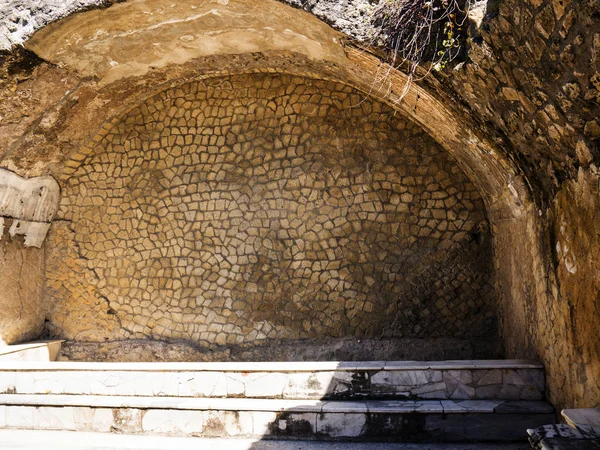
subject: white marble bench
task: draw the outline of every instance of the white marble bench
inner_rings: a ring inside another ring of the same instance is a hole
[[[531,361],[506,360],[502,361],[448,361],[426,362],[409,361],[395,362],[250,362],[196,363],[91,363],[87,362],[19,363],[0,363],[0,392],[14,392],[20,394],[72,394],[147,396],[276,398],[283,399],[331,399],[350,400],[367,399],[510,400],[540,400],[544,398],[545,382],[543,366]]]

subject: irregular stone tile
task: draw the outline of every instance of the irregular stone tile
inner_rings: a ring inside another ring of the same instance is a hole
[[[366,428],[367,418],[366,414],[354,413],[327,413],[329,414],[319,416],[317,422],[317,431],[318,435],[329,437],[359,437],[365,432]]]
[[[492,385],[501,385],[503,382],[503,374],[502,370],[494,369],[482,371],[482,370],[473,371],[473,375],[474,381],[477,387],[480,387]]]
[[[509,400],[513,400],[510,398],[502,397],[500,394],[503,388],[503,385],[488,385],[475,388],[475,397],[478,399],[497,399],[504,398]],[[515,400],[517,398],[512,398]]]
[[[269,339],[296,341],[327,336],[332,341],[365,335],[398,336],[451,336],[466,340],[495,337],[495,292],[492,284],[489,239],[482,239],[483,245],[471,246],[467,238],[476,228],[487,237],[484,203],[469,179],[417,125],[398,117],[386,105],[364,99],[350,88],[331,81],[283,75],[255,73],[203,79],[165,88],[104,125],[86,148],[67,161],[60,215],[70,224],[57,224],[49,244],[47,296],[56,305],[47,325],[59,333],[97,343],[97,348],[111,346],[100,341],[182,340],[195,343],[189,357],[231,358],[233,346],[264,355],[280,351],[261,347]],[[419,370],[430,363],[352,363],[341,363],[340,369],[367,371],[398,368]],[[140,347],[130,354],[115,352],[106,357],[136,360],[155,357],[153,350]],[[376,142],[377,152],[358,158],[353,150],[367,144]],[[473,363],[442,361],[440,368],[460,368]],[[157,387],[155,395],[169,395],[170,383]],[[241,395],[237,386],[230,386],[230,395]],[[419,384],[442,381],[433,376]],[[71,318],[87,316],[85,323]]]
[[[448,396],[449,398],[454,399],[472,399],[476,398],[476,390],[472,387],[460,384],[453,386],[454,390]],[[449,383],[449,389],[451,386]]]
[[[12,371],[2,371],[0,374],[0,393],[8,393],[12,392],[16,389],[16,385],[17,373]]]
[[[519,385],[510,385],[505,382],[502,387],[499,394],[499,398],[505,399],[509,399],[513,400],[520,399],[521,393],[523,387]]]
[[[108,408],[94,408],[92,419],[89,431],[98,432],[108,432],[112,430],[115,418],[115,414],[114,414],[112,409]]]
[[[112,420],[111,431],[123,433],[133,433],[133,434],[142,432],[142,415],[143,411],[139,409],[129,408],[112,408]],[[104,415],[99,418],[102,426],[105,419]]]
[[[322,398],[326,395],[344,394],[349,391],[349,386],[334,381],[334,376],[333,372],[301,372],[287,375],[287,384],[283,390],[283,398]]]
[[[287,378],[284,374],[276,373],[263,373],[245,382],[245,395],[248,397],[273,398],[282,398],[284,390],[287,384]]]
[[[284,412],[278,414],[277,418],[270,426],[270,434],[277,436],[301,437],[308,436],[313,436],[317,431],[317,413],[294,413]]]
[[[429,384],[410,390],[411,395],[419,396],[423,394],[428,394],[434,392],[445,392],[446,386],[446,382],[439,382],[435,383]]]
[[[148,410],[143,414],[142,421],[142,431],[150,433],[172,435],[202,435],[203,427],[204,416],[202,411],[155,410]]]
[[[197,372],[193,374],[193,378],[187,380],[180,384],[183,388],[183,392],[189,392],[191,397],[224,397],[228,395],[228,386],[229,384],[225,374],[221,372]],[[240,392],[240,383],[232,381],[231,386],[236,388],[237,392]]]

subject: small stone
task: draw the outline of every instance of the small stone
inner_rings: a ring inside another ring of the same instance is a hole
[[[600,124],[597,120],[587,121],[584,127],[584,131],[585,135],[593,139],[600,139]]]
[[[553,9],[549,4],[536,16],[535,23],[535,27],[542,36],[547,39],[549,38],[553,31],[555,26],[555,21]]]

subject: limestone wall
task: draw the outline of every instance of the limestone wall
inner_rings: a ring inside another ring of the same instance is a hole
[[[185,84],[156,95],[104,128],[87,151],[76,154],[67,166],[76,167],[64,184],[59,217],[52,231],[47,260],[47,296],[53,307],[48,324],[51,335],[83,341],[130,339],[184,339],[206,347],[281,339],[368,337],[451,337],[478,340],[496,337],[496,323],[491,242],[481,197],[459,168],[437,144],[414,125],[394,115],[391,109],[342,84],[292,76],[254,74],[212,79]]]
[[[553,392],[554,396],[562,401],[567,396],[573,396],[573,407],[587,407],[600,403],[600,341],[598,337],[600,309],[600,172],[594,165],[587,170],[580,169],[576,180],[568,182],[557,196],[553,205],[552,233],[554,237],[553,259],[557,267],[557,279],[558,291],[553,292],[552,301],[540,306],[539,313],[552,326],[540,328],[538,343],[553,342],[544,347],[544,358],[552,362],[553,369],[549,374],[551,383],[556,386],[569,386]],[[565,337],[559,340],[557,336]]]
[[[13,224],[13,219],[6,219],[1,231],[0,238],[0,284],[2,288],[0,292],[0,345],[20,343],[35,339],[41,335],[44,324],[45,306],[42,301],[44,284],[44,248],[25,247],[22,237],[11,237],[7,225]]]

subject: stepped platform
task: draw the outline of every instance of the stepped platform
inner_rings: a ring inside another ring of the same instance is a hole
[[[62,394],[203,397],[228,397],[300,399],[439,399],[472,400],[476,399],[541,400],[544,396],[545,382],[543,366],[535,362],[514,360],[483,361],[397,362],[236,362],[204,363],[98,363],[74,362],[36,363],[30,362],[0,364],[0,393],[37,394],[53,393]]]
[[[199,363],[140,363],[4,362],[0,366],[0,428],[94,432],[178,436],[324,440],[385,440],[403,442],[514,441],[526,440],[526,429],[554,422],[553,408],[543,401],[544,383],[544,368],[534,361],[495,361],[383,362]]]
[[[119,434],[75,432],[63,431],[0,430],[0,448],[45,450],[49,449],[72,450],[217,450],[525,450],[524,444],[516,443],[421,443],[341,442],[282,440],[208,438],[150,436]]]

